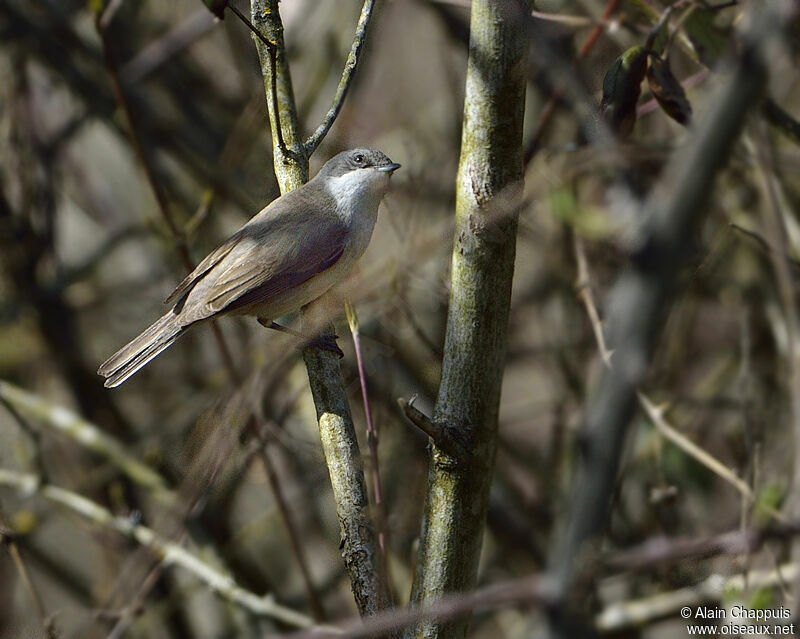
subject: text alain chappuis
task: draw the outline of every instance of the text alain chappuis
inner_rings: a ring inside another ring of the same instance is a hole
[[[737,605],[729,608],[721,608],[708,606],[684,607],[681,611],[681,616],[685,619],[699,619],[708,620],[713,619],[763,621],[770,621],[787,620],[791,618],[791,610],[783,606],[771,609],[752,609]]]

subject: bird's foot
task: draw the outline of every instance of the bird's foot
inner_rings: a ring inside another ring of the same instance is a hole
[[[336,342],[338,336],[334,334],[326,334],[324,335],[320,335],[305,342],[302,349],[310,347],[317,348],[334,353],[341,360],[345,355]]]

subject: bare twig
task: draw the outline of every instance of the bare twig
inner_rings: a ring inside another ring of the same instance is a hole
[[[558,105],[565,92],[565,86],[557,85],[541,112],[536,129],[525,149],[524,156],[524,161],[526,165],[533,157],[540,147],[543,136]],[[590,52],[606,28],[611,17],[619,5],[621,0],[608,0],[600,19],[586,37],[582,46],[572,64],[572,69],[577,69],[578,65]]]
[[[790,140],[797,144],[800,144],[800,123],[781,107],[772,99],[769,98],[763,104],[762,111],[766,119]]]
[[[239,586],[231,576],[214,568],[179,545],[164,539],[151,529],[122,517],[117,517],[104,507],[78,494],[54,485],[42,485],[36,475],[0,469],[0,485],[16,488],[27,494],[37,494],[78,514],[95,524],[114,531],[137,542],[151,551],[166,565],[176,565],[186,570],[205,583],[222,597],[238,604],[257,616],[272,618],[296,627],[311,627],[314,623],[312,619],[294,610],[276,603],[272,595],[259,596]]]
[[[383,501],[378,452],[378,435],[374,426],[363,359],[358,318],[356,310],[348,299],[345,303],[346,316],[353,340],[365,414],[368,447],[370,451],[373,490],[376,512],[376,525],[381,565],[381,576],[388,585],[390,581],[388,573],[387,548],[388,533],[386,527],[385,505]]]
[[[307,561],[300,541],[302,536],[295,523],[282,489],[281,483],[269,455],[268,447],[269,443],[259,427],[259,437],[260,443],[259,452],[264,469],[283,522],[289,542],[300,569],[309,603],[316,622],[324,621],[325,615],[324,609],[314,587]]]
[[[52,617],[47,615],[42,599],[34,584],[26,564],[23,559],[14,537],[14,533],[10,531],[1,512],[0,515],[0,543],[6,547],[9,553],[41,623],[47,639],[55,639],[59,636],[55,628]]]
[[[361,12],[357,25],[354,40],[331,106],[322,122],[304,144],[306,155],[310,156],[319,145],[329,131],[340,111],[352,81],[366,37],[367,31],[376,0],[365,0]]]
[[[128,132],[130,139],[154,196],[160,213],[176,246],[187,271],[193,270],[194,266],[188,247],[185,235],[181,233],[171,214],[166,195],[157,177],[150,158],[146,152],[136,124],[134,113],[122,84],[118,68],[108,36],[107,27],[113,15],[110,5],[103,14],[96,14],[95,26],[101,41],[105,63],[111,80],[113,92],[118,104],[124,113],[128,124]],[[224,337],[215,320],[211,320],[212,331],[224,363],[232,380],[239,382],[238,372]]]
[[[171,503],[176,503],[175,496],[160,474],[128,453],[120,442],[80,416],[60,406],[54,405],[42,398],[4,381],[0,380],[0,398],[22,414],[40,421],[45,425],[105,459],[135,483],[153,492],[155,497]]]
[[[551,603],[554,593],[551,582],[540,573],[483,586],[469,593],[447,595],[429,606],[395,609],[383,612],[367,620],[356,618],[341,622],[330,630],[313,629],[282,635],[275,639],[320,639],[331,636],[364,639],[426,621],[448,621],[481,610],[486,611],[521,605],[544,607]],[[686,538],[658,538],[649,540],[629,550],[588,559],[582,569],[585,577],[596,577],[599,569],[608,568],[617,571],[644,571],[676,561],[739,554],[744,551],[759,549],[766,541],[792,538],[800,533],[800,526],[794,525],[762,530],[733,531],[710,537]],[[611,603],[594,618],[597,629],[629,627],[637,622],[643,623],[664,615],[678,612],[677,604],[685,599],[687,603],[720,600],[724,593],[743,589],[745,582],[742,575],[727,576],[715,575],[694,586],[644,599]],[[787,564],[772,572],[755,573],[756,582],[767,586],[778,583],[778,573],[783,572],[783,577],[790,577],[800,565]],[[646,602],[656,603],[652,609],[647,607]],[[710,587],[722,584],[725,588]]]
[[[284,635],[275,639],[322,639],[326,637],[347,637],[347,639],[365,639],[384,636],[393,631],[398,631],[416,624],[426,622],[444,623],[462,618],[480,610],[488,610],[521,604],[545,605],[549,599],[548,583],[537,574],[523,578],[506,581],[476,589],[471,592],[448,594],[431,604],[384,611],[366,620],[354,619],[336,626],[335,630],[320,631],[316,629]]]
[[[608,633],[618,632],[627,628],[642,626],[654,620],[675,614],[686,606],[693,607],[710,602],[719,602],[731,592],[752,591],[777,585],[795,580],[800,574],[800,563],[786,563],[772,570],[750,570],[746,575],[740,574],[728,577],[715,574],[696,585],[639,599],[625,601],[606,607],[595,619],[594,626],[597,631]]]
[[[275,114],[275,126],[273,135],[277,142],[278,149],[284,154],[288,151],[284,141],[280,115],[277,85],[277,44],[267,39],[252,23],[244,14],[237,9],[233,4],[227,6],[251,31],[268,49],[270,62],[270,80],[271,84],[270,93],[271,104],[270,108],[270,112]]]
[[[120,68],[120,76],[123,84],[132,84],[141,81],[180,52],[207,34],[216,26],[217,22],[206,8],[200,8],[165,33],[146,45],[129,61]]]
[[[611,353],[606,344],[602,324],[592,293],[587,260],[583,241],[577,233],[573,232],[573,251],[575,256],[577,268],[576,290],[586,309],[602,360],[607,367],[611,366]]]
[[[797,517],[800,512],[800,497],[797,493],[800,488],[800,391],[797,386],[800,382],[800,319],[797,312],[795,287],[787,261],[781,256],[790,253],[791,233],[791,221],[782,207],[781,189],[763,131],[757,128],[754,136],[748,136],[748,144],[754,156],[761,188],[766,204],[764,225],[769,244],[778,249],[769,253],[775,275],[777,292],[782,309],[785,338],[785,350],[784,357],[787,367],[786,387],[789,395],[792,430],[795,451],[794,455],[793,474],[789,496],[783,508],[785,513],[791,518]],[[800,552],[798,547],[793,554],[795,560]]]
[[[667,439],[701,464],[733,486],[750,505],[755,501],[755,496],[750,486],[731,470],[709,453],[694,443],[668,423],[664,416],[664,409],[655,405],[643,392],[639,391],[637,395],[639,403],[659,432]],[[611,368],[611,353],[606,346],[601,321],[589,285],[588,267],[582,240],[574,234],[574,249],[578,272],[578,285],[579,295],[587,311],[601,357],[607,367]],[[780,521],[785,521],[782,515],[773,508],[769,513]]]

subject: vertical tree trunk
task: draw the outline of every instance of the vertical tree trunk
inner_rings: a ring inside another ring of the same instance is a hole
[[[451,286],[441,383],[433,421],[464,444],[465,454],[448,453],[432,444],[428,489],[417,568],[412,595],[415,604],[436,599],[446,592],[470,589],[475,583],[496,448],[498,408],[506,348],[506,333],[515,253],[518,201],[523,170],[521,146],[525,88],[525,25],[528,6],[520,0],[477,0],[473,2],[460,161],[457,181],[455,238],[452,259]],[[452,637],[465,635],[466,620],[444,624],[430,623],[410,631],[421,637]]]

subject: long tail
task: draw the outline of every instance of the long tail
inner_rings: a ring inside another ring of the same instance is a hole
[[[106,378],[104,386],[109,387],[115,387],[121,384],[137,372],[172,344],[186,329],[176,315],[171,311],[159,319],[137,337],[118,351],[98,368],[98,374]]]

